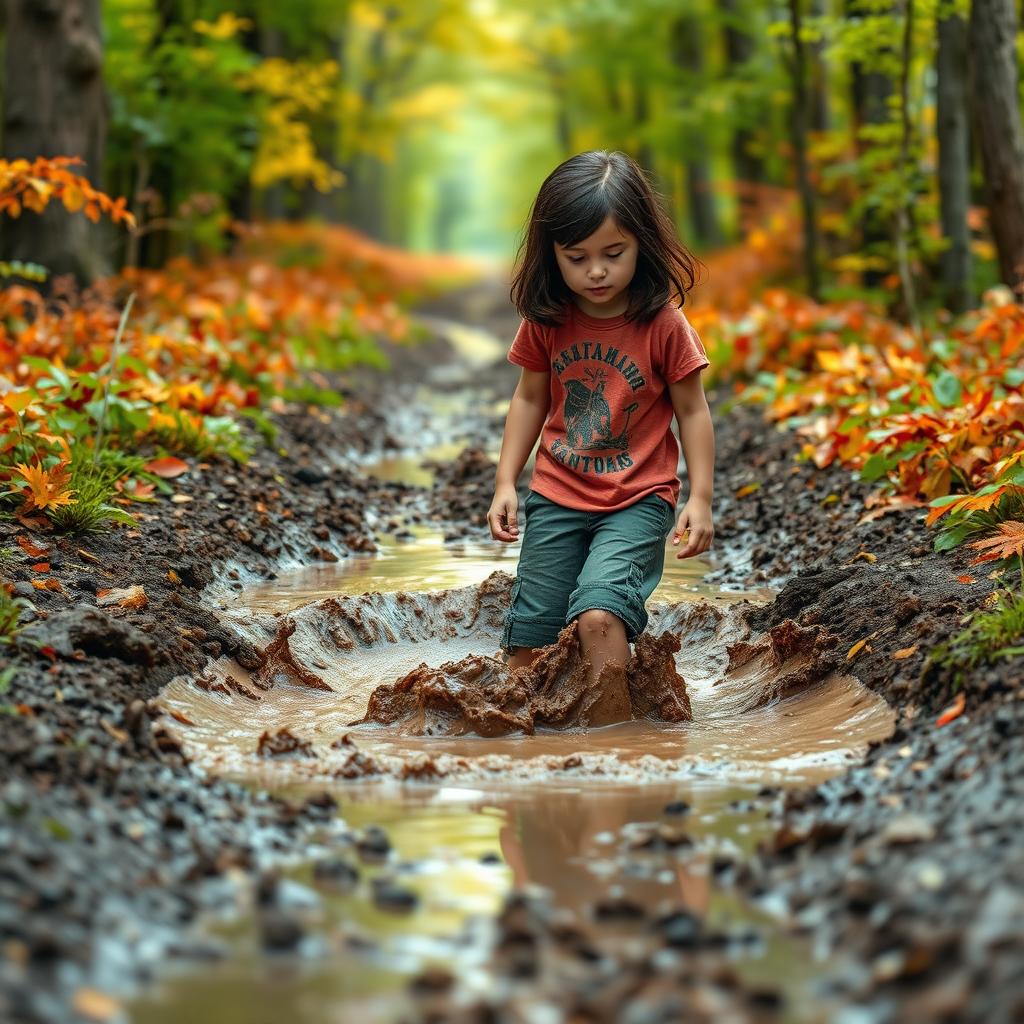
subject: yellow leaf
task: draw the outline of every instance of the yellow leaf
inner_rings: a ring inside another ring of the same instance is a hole
[[[916,643],[910,647],[895,651],[892,656],[894,660],[903,660],[912,656],[919,649],[919,644]]]
[[[85,197],[81,189],[77,184],[71,183],[64,188],[62,195],[64,205],[69,212],[74,213],[78,212],[83,206],[85,201]]]
[[[856,656],[860,651],[867,644],[870,637],[865,637],[854,644],[847,653],[847,660],[850,660]]]
[[[118,1014],[120,1007],[116,1000],[99,990],[87,988],[77,990],[73,998],[73,1006],[75,1011],[82,1016],[95,1021],[106,1021]]]

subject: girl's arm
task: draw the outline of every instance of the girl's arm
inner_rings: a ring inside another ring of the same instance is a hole
[[[714,535],[711,507],[712,500],[715,447],[713,423],[698,370],[668,386],[677,421],[685,459],[689,484],[688,499],[678,519],[673,544],[677,545],[684,530],[689,529],[690,536],[687,543],[677,554],[677,558],[690,557],[709,549]]]
[[[541,431],[550,407],[550,371],[535,371],[523,368],[507,414],[495,482],[495,494],[487,517],[493,539],[509,542],[518,539],[517,511],[518,505],[516,483]]]

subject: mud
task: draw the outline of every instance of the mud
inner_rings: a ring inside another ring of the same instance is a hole
[[[344,648],[395,680],[419,662],[399,642],[426,613],[415,596],[393,610],[382,595],[369,596],[387,615],[345,625],[297,612],[288,655],[332,689],[302,687],[279,658],[266,691],[252,682],[281,626],[280,616],[223,617],[205,599],[211,582],[234,593],[301,564],[377,550],[378,534],[430,521],[452,538],[479,536],[480,524],[449,516],[467,483],[485,492],[483,459],[467,455],[462,480],[448,479],[442,466],[431,489],[372,478],[358,460],[405,449],[431,422],[402,387],[451,372],[452,348],[439,341],[400,352],[405,381],[363,371],[339,382],[349,402],[338,412],[292,404],[270,417],[282,433],[245,467],[215,458],[174,483],[189,505],[148,505],[136,528],[91,538],[40,537],[61,591],[33,589],[29,559],[7,558],[5,574],[31,603],[23,635],[3,655],[16,670],[4,695],[0,910],[0,1017],[30,1021],[68,1021],[76,989],[108,985],[113,991],[166,962],[218,955],[181,933],[201,912],[233,909],[240,890],[276,859],[302,851],[332,811],[324,800],[271,797],[216,774],[284,780],[360,779],[514,778],[543,779],[507,737],[345,739],[345,723],[364,713],[369,691],[331,718],[345,694],[327,656]],[[720,771],[769,784],[803,783],[796,794],[768,789],[760,803],[771,833],[752,857],[720,854],[714,878],[766,906],[831,958],[818,972],[853,1020],[1012,1022],[1024,1006],[1020,806],[1024,773],[1024,658],[1017,656],[968,674],[965,715],[939,730],[934,718],[956,693],[952,676],[926,658],[997,586],[960,552],[935,554],[920,511],[901,511],[861,524],[868,488],[839,466],[822,471],[796,460],[802,439],[766,424],[757,408],[730,407],[726,390],[709,396],[716,425],[715,564],[708,581],[782,588],[774,604],[745,611],[746,633],[731,613],[709,606],[652,610],[652,625],[685,637],[676,659],[692,704],[693,722],[653,727],[634,722],[590,732],[587,751],[570,749],[571,734],[531,737],[550,774],[583,780],[677,778],[724,747],[737,756]],[[699,975],[691,958],[676,972],[652,946],[631,960],[628,946],[596,958],[583,946],[564,974],[594,992],[611,975],[651,996],[634,1004],[619,995],[581,1009],[592,1019],[671,1019],[696,1006],[778,1015],[774,994],[727,977],[720,958]],[[850,674],[898,707],[899,722],[877,721],[867,757],[841,743],[875,712]],[[473,318],[511,339],[516,323],[499,288],[472,297]],[[318,756],[256,757],[260,735],[285,728]],[[473,373],[495,401],[511,393],[514,369],[500,363]],[[210,753],[238,721],[254,770]],[[441,638],[455,662],[476,653],[458,610]],[[100,608],[96,591],[139,587],[147,594],[145,606]],[[466,412],[476,436],[493,436],[502,421],[485,401]],[[481,602],[476,628],[488,635],[504,577]],[[0,547],[17,552],[18,523],[0,519]],[[558,981],[520,979],[543,1003]],[[470,299],[452,297],[448,314],[462,317]],[[455,1019],[461,1008],[447,1003],[434,1020]],[[786,657],[796,628],[806,647]],[[734,495],[754,480],[762,485],[743,499]],[[445,745],[436,758],[422,748],[427,742]],[[678,921],[664,935],[686,936]]]
[[[564,628],[554,644],[540,649],[531,666],[511,670],[499,657],[473,656],[433,668],[423,663],[392,684],[382,684],[371,693],[366,715],[351,725],[374,723],[391,727],[403,735],[457,735],[474,734],[487,737],[520,733],[531,735],[538,729],[580,729],[645,718],[653,721],[680,722],[693,719],[684,679],[676,672],[673,654],[681,648],[679,638],[667,633],[656,640],[645,633],[639,637],[627,666],[611,660],[594,680],[591,663],[581,649],[575,620]]]

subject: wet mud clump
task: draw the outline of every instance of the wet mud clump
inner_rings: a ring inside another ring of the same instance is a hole
[[[596,681],[589,680],[590,663],[581,650],[575,620],[564,628],[555,643],[541,649],[531,666],[512,670],[499,658],[477,654],[433,668],[423,663],[393,683],[379,685],[370,696],[366,716],[352,725],[377,724],[396,728],[400,734],[455,736],[469,734],[491,737],[515,733],[532,734],[538,729],[580,729],[641,718],[674,723],[693,720],[685,682],[675,669],[674,655],[680,648],[680,638],[669,631],[659,637],[641,634],[627,665],[612,660],[605,665]]]

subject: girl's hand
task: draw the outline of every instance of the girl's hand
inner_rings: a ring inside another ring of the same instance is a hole
[[[504,542],[514,542],[519,539],[519,530],[517,522],[518,496],[515,486],[511,485],[498,485],[495,490],[495,494],[487,515],[487,521],[490,528],[492,538]]]
[[[683,534],[688,530],[689,537],[685,545],[676,555],[678,559],[691,557],[705,551],[710,547],[714,534],[710,502],[691,498],[683,508],[678,518],[672,542],[673,546],[678,545]]]

